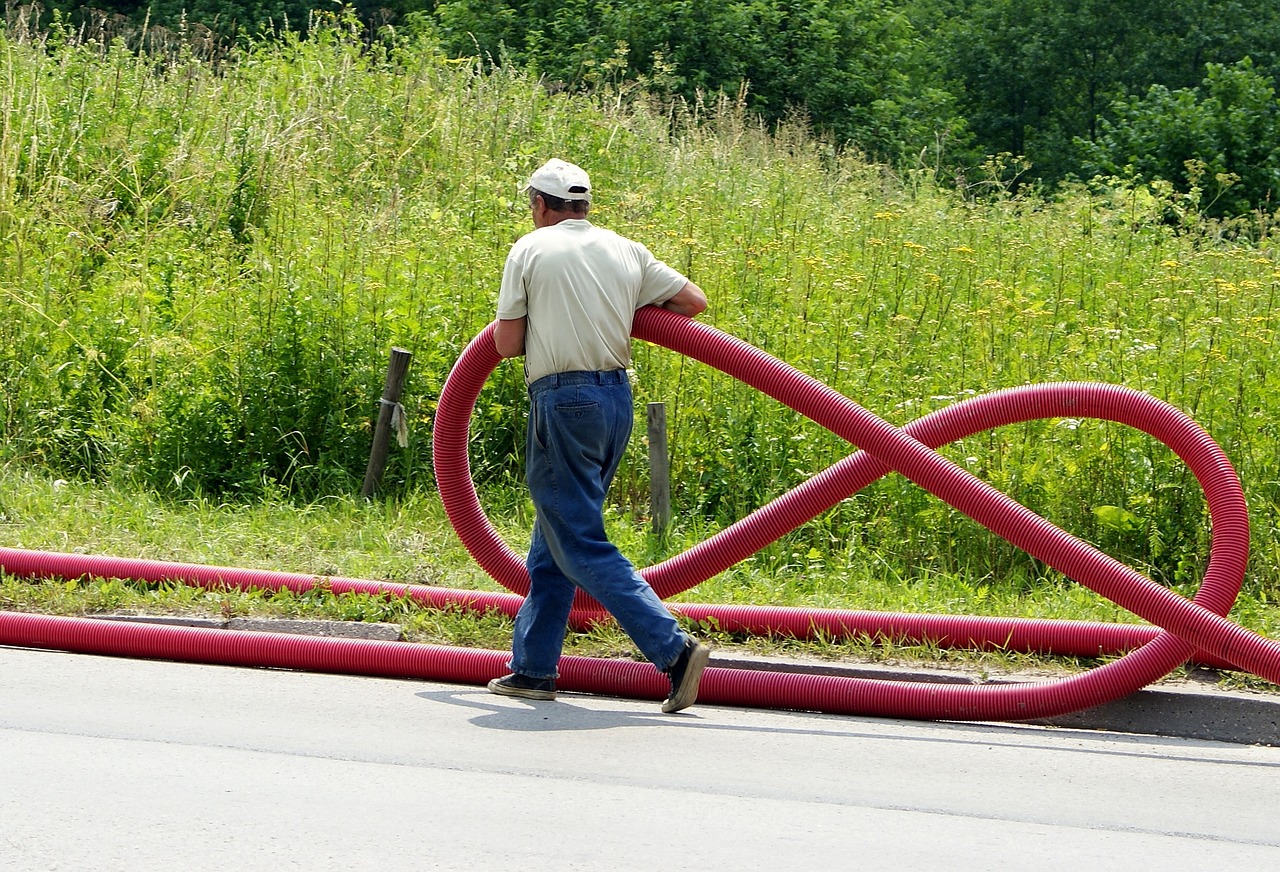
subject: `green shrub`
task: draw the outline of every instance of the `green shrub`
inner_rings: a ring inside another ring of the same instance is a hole
[[[1172,90],[1154,85],[1143,98],[1134,97],[1114,105],[1116,120],[1103,122],[1101,135],[1095,144],[1080,143],[1094,163],[1084,171],[1132,177],[1144,182],[1168,181],[1202,213],[1219,217],[1241,216],[1261,204],[1280,203],[1280,104],[1271,80],[1255,72],[1248,58],[1231,67],[1211,63],[1201,88]]]

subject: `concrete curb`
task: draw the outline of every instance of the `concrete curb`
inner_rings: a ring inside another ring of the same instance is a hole
[[[139,615],[94,615],[94,619],[132,622],[153,625],[178,626],[241,631],[282,633],[337,638],[350,638],[380,641],[399,641],[403,632],[398,624],[315,620],[236,618],[227,619],[202,617]]]

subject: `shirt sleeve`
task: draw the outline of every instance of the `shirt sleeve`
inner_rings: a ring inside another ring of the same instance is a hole
[[[665,302],[681,290],[688,280],[684,275],[657,258],[642,244],[637,243],[643,267],[639,294],[637,300],[637,308],[647,305]]]
[[[496,317],[501,320],[512,320],[526,317],[528,313],[527,289],[524,278],[524,253],[527,249],[518,242],[509,253],[505,263],[497,304]]]

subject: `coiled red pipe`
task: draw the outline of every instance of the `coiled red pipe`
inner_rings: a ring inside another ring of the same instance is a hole
[[[1114,699],[1158,679],[1200,649],[1280,684],[1280,645],[1234,625],[1223,617],[1239,592],[1248,552],[1248,514],[1238,479],[1220,448],[1190,419],[1157,399],[1116,386],[1081,384],[1031,386],[975,398],[898,429],[775,358],[709,326],[659,309],[638,311],[633,334],[707,363],[766,393],[863,449],[785,496],[678,557],[643,572],[660,596],[671,596],[719,572],[893,468],[1042,561],[1164,629],[1137,651],[1081,677],[1025,689],[1016,708],[1064,711]],[[1135,426],[1164,442],[1187,463],[1205,490],[1214,536],[1202,588],[1191,602],[1052,525],[936,453],[933,447],[1007,423],[1064,415],[1101,418]],[[482,385],[499,362],[489,327],[470,344],[451,373],[437,409],[435,451],[438,486],[450,519],[476,560],[501,584],[519,593],[528,589],[522,559],[503,543],[481,509],[471,480],[466,448],[470,414]],[[902,696],[902,706],[930,718],[937,690],[893,684],[886,692]],[[976,688],[965,707],[979,710],[1005,693],[1004,688]],[[1037,622],[1014,621],[1014,626],[1037,632]]]
[[[1153,628],[1090,623],[769,608],[680,605],[677,610],[697,619],[715,619],[722,629],[764,630],[799,635],[857,633],[1089,656],[1143,646],[1120,660],[1077,677],[1050,684],[978,687],[876,681],[713,668],[707,671],[699,698],[706,702],[933,719],[1013,720],[1054,716],[1120,697],[1162,676],[1201,646],[1198,657],[1251,669],[1275,682],[1280,671],[1280,647],[1221,619],[1238,592],[1247,553],[1247,516],[1236,476],[1218,447],[1185,416],[1151,398],[1119,388],[1094,385],[1055,385],[1001,392],[944,409],[899,431],[809,378],[704,324],[654,309],[637,313],[635,335],[686,353],[752,384],[866,448],[687,553],[644,572],[663,597],[686,589],[751,553],[894,467],[977,518],[1008,512],[1015,520],[997,520],[990,526],[1017,544],[1044,535],[1049,545],[1028,551],[1100,591],[1158,624],[1186,633],[1187,641]],[[1206,489],[1214,535],[1208,571],[1194,603],[1176,596],[1044,522],[928,449],[1001,424],[1057,415],[1101,417],[1135,425],[1168,443],[1187,462]],[[430,646],[137,625],[0,613],[0,643],[125,655],[480,682],[500,673],[507,654]],[[321,584],[332,590],[407,596],[436,607],[494,608],[513,614],[520,596],[259,571],[0,549],[0,567],[15,575],[75,577],[86,575],[304,591]],[[435,429],[436,474],[449,516],[472,554],[501,584],[517,591],[528,588],[522,562],[499,538],[480,508],[470,477],[466,448],[470,413],[483,383],[499,361],[487,328],[461,356],[442,393]],[[563,688],[655,699],[666,693],[662,677],[645,664],[566,657],[561,666]],[[586,599],[573,617],[580,627],[602,618]],[[872,459],[878,449],[893,461],[888,465]],[[1156,602],[1127,603],[1150,594]]]

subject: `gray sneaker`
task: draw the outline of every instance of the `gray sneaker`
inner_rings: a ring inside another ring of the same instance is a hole
[[[554,679],[538,679],[514,673],[490,681],[487,686],[488,690],[494,694],[536,700],[554,700],[556,696],[556,684]]]
[[[661,706],[664,713],[677,712],[692,705],[696,699],[702,674],[709,661],[710,649],[690,638],[684,650],[677,660],[667,672],[671,682],[671,692]]]

